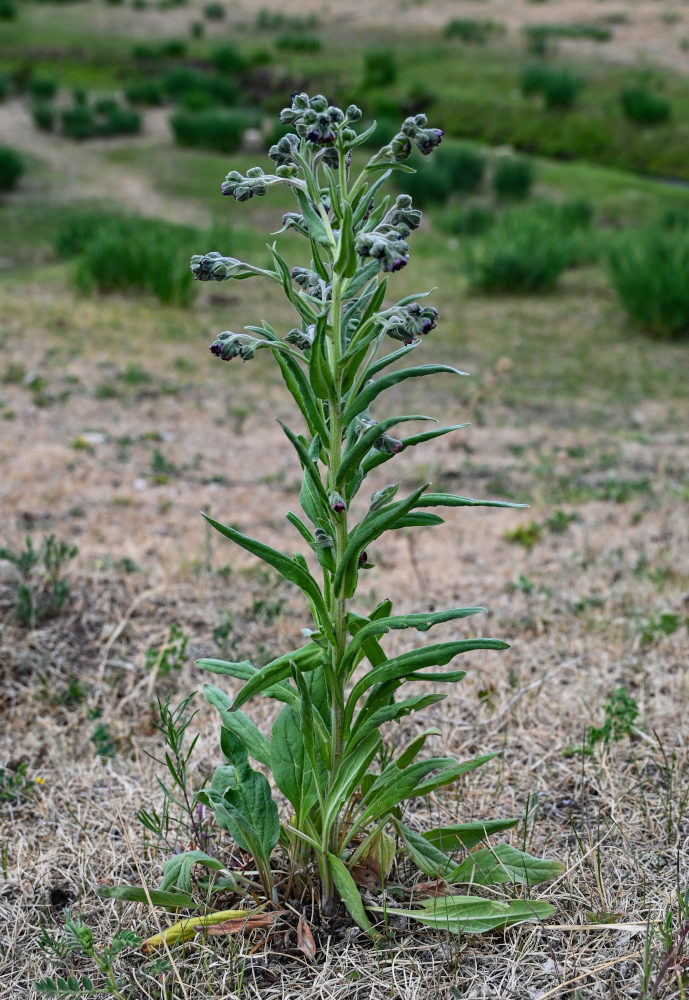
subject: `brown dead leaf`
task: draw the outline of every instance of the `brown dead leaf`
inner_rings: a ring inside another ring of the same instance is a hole
[[[297,946],[302,952],[311,962],[315,962],[316,946],[315,941],[309,925],[302,916],[300,917],[297,932]]]
[[[261,913],[250,915],[244,918],[231,919],[219,924],[206,927],[200,926],[194,928],[199,932],[205,930],[210,936],[219,936],[235,934],[259,928],[272,926],[276,918],[285,912],[284,910],[272,911],[274,912]]]
[[[353,878],[357,886],[376,892],[380,892],[382,884],[382,877],[379,863],[377,865],[374,859],[370,859],[370,863],[354,865],[350,871]]]

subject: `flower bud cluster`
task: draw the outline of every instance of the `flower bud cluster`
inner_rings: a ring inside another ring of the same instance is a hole
[[[314,340],[316,328],[314,324],[310,324],[305,331],[295,328],[288,332],[284,338],[285,343],[294,344],[297,348],[303,351],[311,348]]]
[[[431,153],[440,143],[444,134],[442,130],[428,127],[428,120],[426,114],[420,114],[406,118],[400,131],[382,151],[383,155],[396,161],[401,161],[407,159],[411,153],[414,145],[424,155]]]
[[[355,248],[358,255],[362,257],[368,257],[379,260],[383,271],[390,272],[398,271],[408,263],[409,257],[409,248],[407,242],[399,236],[398,231],[387,225],[382,224],[372,231],[359,234],[355,242]]]
[[[291,165],[296,163],[294,154],[299,151],[300,141],[298,136],[292,133],[290,133],[280,138],[278,142],[270,147],[268,155],[275,162],[278,167]]]
[[[332,290],[331,286],[316,272],[307,268],[295,267],[291,271],[291,275],[294,281],[309,295],[325,302],[331,298]]]
[[[227,280],[246,270],[246,265],[237,259],[224,256],[215,250],[204,255],[193,255],[191,259],[190,268],[196,279],[202,281],[222,281]]]
[[[418,229],[422,218],[422,213],[412,207],[412,197],[406,194],[399,194],[394,205],[386,214],[382,222],[397,230],[400,237],[404,238],[410,235],[411,231]]]
[[[242,175],[239,171],[233,170],[229,172],[221,186],[221,193],[225,196],[231,196],[238,202],[246,201],[255,196],[262,196],[266,194],[269,182],[275,181],[275,177],[265,174],[261,167],[256,166],[248,169],[246,175]]]
[[[304,139],[316,146],[328,147],[334,144],[338,130],[345,145],[356,138],[356,132],[348,126],[362,117],[361,109],[352,103],[344,112],[341,108],[329,104],[326,98],[319,94],[310,97],[305,93],[295,93],[292,98],[291,106],[282,110],[280,116],[281,123],[295,127],[296,136],[289,135],[280,140],[271,150],[269,155],[278,163],[285,164],[294,162],[293,154],[296,149],[294,139]],[[337,166],[337,152],[332,148],[324,157],[329,166]]]
[[[256,348],[260,341],[245,334],[237,334],[230,331],[221,332],[209,349],[211,353],[222,360],[229,361],[236,357],[241,357],[243,361],[252,360],[255,356]]]
[[[393,339],[401,341],[406,345],[416,342],[420,336],[424,336],[436,327],[439,316],[438,311],[434,308],[429,306],[423,307],[417,302],[413,302],[407,305],[394,307],[380,314],[380,318],[384,321],[383,331]]]

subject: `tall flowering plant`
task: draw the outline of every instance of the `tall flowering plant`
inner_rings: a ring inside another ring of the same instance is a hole
[[[419,908],[401,911],[427,924],[478,931],[549,915],[551,906],[541,901],[459,893],[456,886],[533,885],[561,871],[558,863],[536,859],[508,845],[483,846],[490,834],[513,827],[515,819],[460,823],[417,833],[405,823],[404,803],[454,783],[461,775],[493,758],[492,752],[462,763],[448,756],[423,757],[424,744],[438,730],[426,729],[404,746],[387,746],[381,728],[443,700],[442,688],[465,677],[463,669],[443,669],[457,657],[478,649],[504,649],[507,644],[500,639],[454,637],[388,657],[382,638],[392,630],[428,631],[438,624],[459,621],[483,610],[477,607],[395,614],[389,599],[364,614],[351,608],[361,573],[370,566],[371,546],[387,531],[443,524],[438,508],[511,505],[433,492],[428,483],[402,497],[396,481],[364,498],[366,476],[406,451],[464,426],[438,426],[396,438],[392,428],[432,418],[416,414],[388,415],[384,409],[384,392],[408,379],[464,374],[442,363],[399,366],[437,325],[438,313],[419,292],[386,306],[389,277],[409,263],[409,238],[422,219],[406,194],[392,199],[382,191],[393,170],[409,170],[405,163],[414,148],[430,155],[443,137],[421,114],[406,119],[397,135],[355,171],[352,153],[367,142],[375,126],[359,132],[360,108],[331,106],[324,96],[300,94],[281,112],[281,121],[294,129],[269,149],[275,172],[231,170],[222,186],[222,193],[241,203],[281,185],[296,197],[295,210],[284,215],[282,232],[291,229],[304,236],[308,264],[291,267],[273,244],[271,268],[263,269],[215,252],[192,257],[191,270],[201,282],[259,277],[281,285],[296,315],[295,327],[281,335],[266,321],[243,332],[221,332],[210,349],[220,359],[249,361],[262,351],[272,356],[304,421],[300,432],[280,423],[301,468],[300,512],[286,515],[309,554],[282,552],[208,516],[207,521],[225,537],[265,562],[302,591],[311,615],[302,645],[259,667],[248,661],[200,660],[202,668],[243,682],[233,699],[222,687],[206,684],[205,695],[220,713],[223,762],[197,798],[252,858],[266,898],[279,899],[278,852],[289,859],[291,881],[315,864],[319,873],[322,915],[333,915],[341,900],[359,926],[375,934],[353,873],[368,865],[384,879],[401,851],[418,870],[445,883],[448,892]],[[268,739],[243,709],[260,696],[283,704]],[[178,856],[169,863],[163,888],[173,889],[192,862],[212,866],[210,858],[195,850],[186,862]],[[250,765],[250,758],[269,770],[292,810],[281,822],[267,776]],[[409,692],[407,682],[425,682],[427,693]]]

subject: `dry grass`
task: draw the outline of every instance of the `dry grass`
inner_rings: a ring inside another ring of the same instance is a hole
[[[664,918],[688,866],[686,706],[689,692],[689,571],[686,478],[689,444],[675,403],[646,399],[644,433],[630,434],[612,395],[610,428],[557,429],[557,400],[544,402],[527,430],[504,426],[497,398],[513,374],[505,369],[481,403],[483,425],[398,463],[410,486],[426,475],[466,495],[496,492],[496,482],[537,502],[531,512],[459,511],[437,532],[397,536],[379,547],[365,596],[392,596],[400,609],[480,603],[491,610],[477,631],[510,639],[509,652],[473,657],[467,680],[442,703],[389,735],[399,742],[418,726],[439,725],[443,747],[461,757],[498,749],[505,755],[468,777],[455,794],[429,803],[436,820],[524,816],[513,842],[566,863],[566,874],[541,894],[559,905],[551,926],[525,926],[487,938],[459,940],[401,927],[391,953],[378,952],[343,922],[313,927],[318,952],[313,964],[296,948],[295,916],[275,934],[198,940],[174,954],[185,987],[143,957],[129,954],[118,961],[131,997],[440,998],[638,997],[646,922]],[[197,512],[203,506],[273,542],[294,543],[281,517],[294,499],[295,471],[271,415],[291,416],[264,364],[245,369],[204,366],[204,347],[164,338],[172,316],[130,302],[77,302],[56,287],[3,291],[6,366],[21,364],[47,378],[42,398],[25,382],[2,385],[3,406],[14,413],[0,440],[5,541],[20,547],[24,535],[55,534],[78,543],[70,601],[61,617],[29,631],[14,623],[14,581],[3,563],[2,612],[0,763],[12,770],[25,760],[29,776],[43,779],[17,802],[0,805],[2,996],[33,997],[32,983],[51,968],[38,946],[41,925],[55,929],[67,904],[83,915],[105,945],[121,922],[149,935],[157,928],[143,908],[103,903],[95,893],[100,882],[137,882],[138,872],[121,829],[120,814],[142,871],[154,886],[171,848],[151,845],[134,813],[157,798],[151,754],[160,755],[144,653],[164,641],[173,620],[190,636],[188,663],[156,684],[157,693],[181,698],[204,682],[192,658],[217,652],[211,634],[227,608],[234,615],[226,653],[261,658],[297,639],[305,614],[289,589],[257,571],[252,561],[205,536]],[[639,703],[636,735],[596,747],[591,757],[565,755],[603,715],[603,707],[619,686]],[[213,713],[198,700],[200,737],[192,772],[197,786],[217,760],[217,726]],[[547,527],[554,478],[580,490],[565,508],[579,517],[559,533]],[[92,736],[97,722],[104,722],[118,750],[115,759],[96,758]],[[534,519],[543,535],[530,550],[503,537]],[[600,483],[645,481],[651,485],[601,500]],[[662,612],[676,614],[679,627],[671,636],[652,631]],[[105,379],[117,387],[114,399],[94,399],[94,388]],[[127,363],[140,363],[150,379],[122,379]],[[210,332],[215,317],[200,310],[190,325]],[[171,467],[161,475],[151,465],[156,448]],[[677,981],[666,981],[658,997],[679,997]],[[426,404],[460,410],[450,396]],[[270,714],[257,704],[254,717],[267,726]],[[429,816],[411,812],[410,821],[423,826]],[[80,694],[70,693],[69,676],[78,678]],[[142,568],[125,574],[123,557]]]

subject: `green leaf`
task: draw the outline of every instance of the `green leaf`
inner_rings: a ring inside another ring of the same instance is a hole
[[[462,424],[433,429],[411,436],[402,439],[402,451],[459,429],[469,426],[466,422]],[[373,469],[389,460],[392,456],[380,452],[368,457],[363,464],[362,468],[365,476]]]
[[[428,632],[434,625],[468,617],[486,611],[481,607],[447,609],[443,611],[411,614],[383,617],[364,625],[358,630],[346,649],[342,662],[343,670],[348,668],[350,663],[362,644],[369,636],[386,634],[389,630],[398,630],[413,628],[420,632]]]
[[[343,804],[356,789],[359,784],[364,773],[378,751],[381,741],[380,735],[377,731],[372,733],[342,760],[332,785],[327,794],[323,816],[323,836],[325,837],[335,821],[339,816]]]
[[[333,592],[337,595],[344,590],[347,594],[349,589],[345,584],[356,572],[359,557],[369,544],[390,528],[411,509],[429,484],[424,484],[408,497],[375,511],[369,511],[362,520],[351,531],[333,580]]]
[[[174,855],[164,864],[163,878],[160,889],[168,891],[177,887],[183,892],[192,893],[192,881],[191,874],[196,864],[215,871],[225,871],[225,865],[217,859],[198,849]]]
[[[400,360],[408,354],[418,348],[421,343],[420,339],[402,347],[385,355],[369,367],[366,374],[368,378],[373,378],[378,372]]]
[[[249,680],[261,671],[248,661],[232,662],[206,658],[195,661],[199,668],[208,670],[214,673],[231,676],[243,680]],[[293,705],[298,703],[298,697],[296,692],[288,683],[278,682],[272,686],[265,688],[262,692],[264,696]],[[289,669],[288,665],[289,661],[288,657],[279,657],[280,660],[287,659],[287,672],[284,676],[288,676]]]
[[[158,889],[150,889],[146,890],[141,886],[129,886],[125,885],[113,886],[103,885],[98,887],[98,895],[102,898],[148,904],[149,900],[153,905],[168,908],[197,908],[197,904],[188,893],[165,891]]]
[[[321,500],[327,507],[328,499],[327,493],[324,487],[317,467],[303,438],[294,434],[288,426],[280,419],[276,418],[277,422],[283,430],[295,449],[299,457],[303,470],[308,472],[310,476],[314,487],[319,495]]]
[[[460,865],[447,875],[447,881],[456,884],[462,883],[489,886],[504,883],[518,884],[533,886],[558,876],[564,871],[564,866],[556,861],[535,858],[507,844],[501,844],[471,852]]]
[[[392,372],[368,385],[353,399],[349,401],[343,416],[343,422],[346,426],[359,414],[370,406],[373,401],[384,391],[410,378],[418,378],[440,373],[449,373],[457,375],[463,375],[468,374],[453,367],[442,364],[431,364],[420,366],[416,366]]]
[[[248,752],[241,740],[228,730],[222,729],[221,734],[221,747],[227,764],[216,768],[211,784],[197,794],[197,799],[214,810],[217,821],[222,828],[228,830],[240,847],[251,852],[253,856],[268,864],[270,854],[278,839],[280,827],[277,806],[272,798],[269,782],[265,776],[251,768],[248,761]]]
[[[500,649],[509,648],[505,641],[494,639],[468,639],[452,642],[434,644],[407,652],[389,660],[365,674],[354,686],[348,699],[345,711],[346,723],[350,722],[357,701],[367,689],[383,682],[413,675],[423,680],[426,675],[419,672],[430,666],[442,666],[461,653],[482,649]],[[463,672],[458,673],[463,676]]]
[[[342,860],[334,854],[327,852],[327,861],[334,883],[348,911],[360,928],[368,933],[375,939],[380,936],[374,929],[366,914],[360,894],[355,882]]]
[[[233,708],[232,698],[219,688],[207,683],[204,687],[204,694],[207,701],[217,709],[220,715],[223,727],[231,732],[242,741],[249,753],[254,759],[267,766],[271,767],[271,747],[269,742],[254,723],[242,712]]]
[[[406,850],[414,864],[429,878],[444,878],[456,867],[456,863],[437,847],[426,841],[422,835],[412,830],[396,818],[393,822],[396,830],[405,845]]]
[[[286,519],[297,528],[300,534],[311,547],[315,546],[315,538],[313,534],[299,517],[290,510],[286,515]]]
[[[234,702],[234,709],[239,708],[255,695],[269,689],[274,685],[290,676],[292,663],[296,664],[299,670],[306,671],[315,669],[324,663],[324,651],[315,643],[311,642],[290,654],[285,654],[268,663],[250,678],[238,694]]]
[[[401,910],[374,906],[369,908],[375,911],[386,912],[388,916],[404,916],[418,921],[427,926],[445,930],[453,934],[479,934],[530,921],[541,921],[551,916],[555,909],[553,905],[543,901],[529,900],[515,900],[508,902],[469,896],[451,895],[431,900],[418,909]]]
[[[361,462],[381,435],[394,425],[415,420],[427,421],[434,419],[423,415],[414,414],[387,418],[364,431],[361,435],[348,444],[344,452],[336,480],[336,487],[341,488],[356,471]]]
[[[358,742],[369,732],[373,729],[378,730],[384,723],[397,720],[415,711],[421,711],[425,708],[444,700],[446,696],[441,694],[415,696],[380,708],[368,713],[360,713],[355,721],[347,741],[347,747],[353,746]]]
[[[316,329],[313,342],[310,350],[309,369],[309,380],[314,393],[319,398],[327,401],[336,394],[326,352],[326,342],[327,314],[323,314],[316,322]]]
[[[299,202],[301,212],[312,236],[319,242],[324,245],[330,247],[332,246],[331,240],[321,217],[313,206],[310,199],[300,190],[296,190],[297,198]]]
[[[283,578],[295,584],[306,594],[310,597],[321,618],[321,626],[327,627],[329,619],[320,589],[316,581],[311,574],[294,560],[275,549],[248,536],[228,525],[223,525],[204,513],[204,517],[208,523],[226,537],[276,569]]]
[[[503,508],[510,508],[523,509],[529,506],[525,504],[515,503],[505,501],[483,500],[478,500],[449,494],[439,493],[428,493],[423,496],[423,503],[418,504],[419,507],[430,507],[443,506],[450,507],[477,506]]]
[[[297,826],[301,826],[304,818],[318,800],[318,782],[327,783],[327,774],[323,768],[319,779],[315,774],[312,762],[306,750],[304,738],[300,726],[299,715],[287,706],[279,714],[272,728],[272,739],[279,751],[274,754],[273,776],[277,786],[293,806],[296,816]]]
[[[492,835],[514,827],[519,821],[515,818],[509,818],[500,820],[476,821],[450,825],[436,828],[426,831],[422,835],[427,842],[447,854],[451,854],[461,848],[469,850]]]
[[[380,261],[376,260],[369,260],[363,266],[359,267],[354,275],[347,282],[343,292],[344,299],[350,299],[356,296],[366,285],[366,284],[380,272]]]
[[[352,211],[350,202],[344,202],[338,251],[334,267],[337,272],[348,278],[355,274],[357,266],[357,256],[355,250]]]

